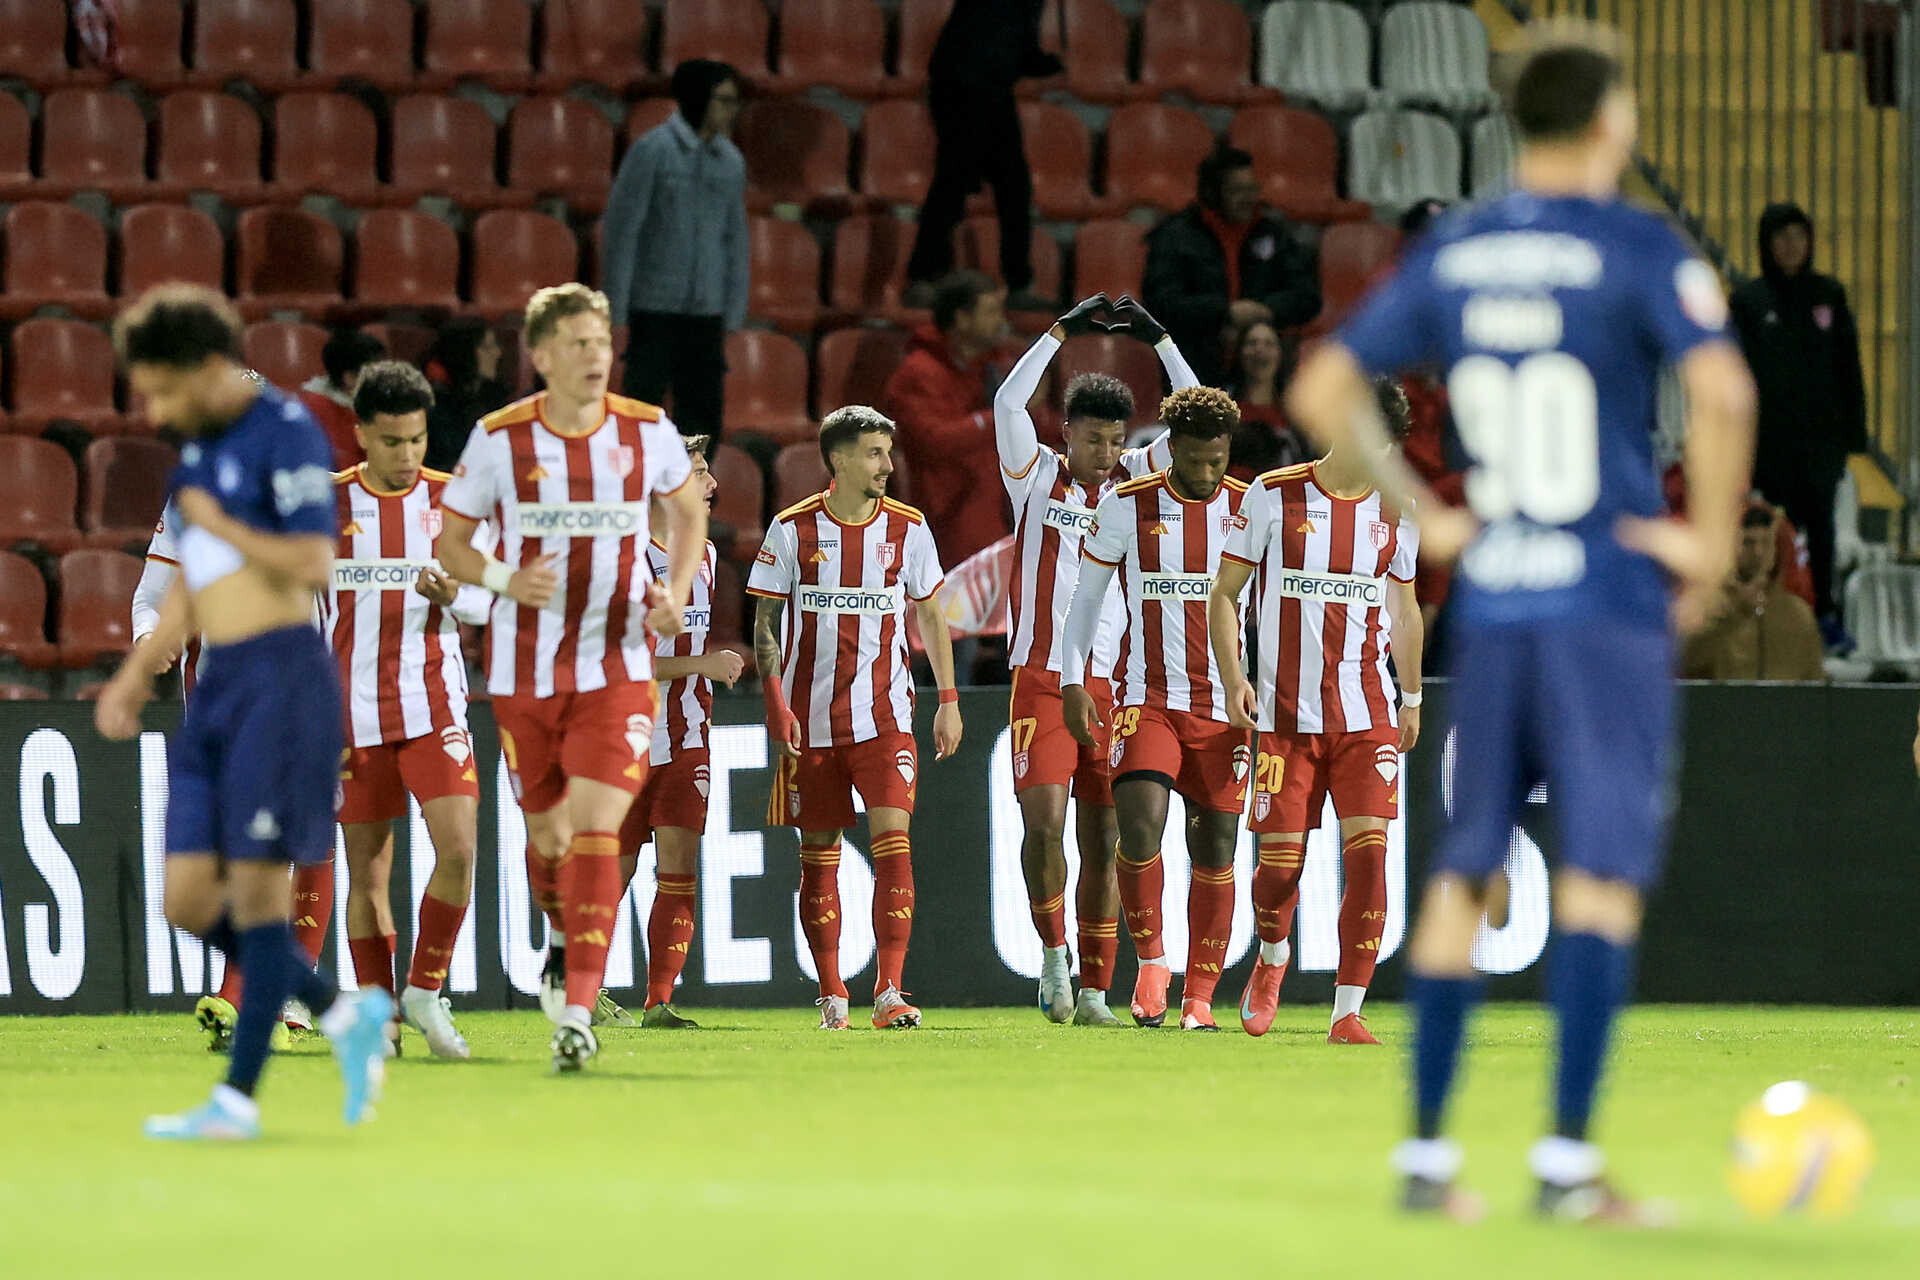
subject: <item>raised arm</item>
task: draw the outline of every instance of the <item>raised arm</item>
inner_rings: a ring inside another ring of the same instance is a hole
[[[1017,479],[1027,475],[1039,453],[1040,443],[1027,405],[1038,388],[1045,371],[1061,345],[1060,326],[1056,324],[1050,331],[1040,336],[1015,364],[995,394],[993,408],[996,444],[1003,473],[1008,477]]]

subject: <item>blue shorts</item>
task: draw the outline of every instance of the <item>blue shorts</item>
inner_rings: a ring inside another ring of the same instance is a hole
[[[341,753],[344,746],[343,706],[335,663],[321,635],[305,625],[274,630],[216,649],[204,667],[179,729],[169,744],[169,795],[165,822],[168,853],[217,853],[228,859],[307,863],[331,860]]]
[[[1454,683],[1449,693],[1454,735],[1451,813],[1436,868],[1480,881],[1501,867],[1531,791],[1544,782],[1564,864],[1600,878],[1646,887],[1657,879],[1664,856],[1671,797],[1676,699],[1673,640],[1664,627],[1586,620],[1532,625],[1459,626],[1454,630]]]

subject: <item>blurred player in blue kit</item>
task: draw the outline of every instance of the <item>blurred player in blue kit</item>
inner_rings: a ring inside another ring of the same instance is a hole
[[[1473,1218],[1480,1202],[1457,1185],[1462,1152],[1441,1134],[1466,1022],[1483,986],[1469,959],[1489,880],[1500,872],[1515,823],[1534,785],[1547,783],[1561,838],[1547,988],[1560,1026],[1552,1128],[1529,1152],[1539,1212],[1553,1217],[1639,1224],[1655,1215],[1614,1190],[1588,1125],[1616,1011],[1627,995],[1644,899],[1664,856],[1675,713],[1673,621],[1695,626],[1733,560],[1751,453],[1755,392],[1739,351],[1726,334],[1727,306],[1718,280],[1667,221],[1622,202],[1618,184],[1634,148],[1637,114],[1617,36],[1597,27],[1557,25],[1532,30],[1509,98],[1522,143],[1515,192],[1447,214],[1410,248],[1398,271],[1301,370],[1288,399],[1294,417],[1324,443],[1357,448],[1389,498],[1413,505],[1426,556],[1460,559],[1453,600],[1453,713],[1458,768],[1449,820],[1410,946],[1415,1133],[1393,1153],[1406,1209]],[[1474,462],[1465,482],[1469,513],[1441,506],[1390,448],[1367,378],[1422,366],[1443,368],[1462,443]],[[1652,453],[1658,379],[1676,364],[1688,395],[1688,519],[1665,519]]]
[[[306,1003],[329,1038],[345,1080],[345,1120],[360,1121],[378,1090],[389,998],[381,991],[343,995],[316,973],[294,940],[289,920],[288,870],[332,858],[335,790],[345,738],[333,657],[311,622],[315,592],[328,586],[336,531],[330,448],[318,425],[298,402],[249,378],[239,360],[240,320],[218,293],[171,284],[146,293],[115,321],[115,347],[152,422],[188,435],[168,498],[180,515],[179,575],[168,589],[150,640],[125,661],[97,702],[96,726],[112,740],[133,738],[153,680],[191,632],[200,632],[209,657],[179,730],[169,743],[165,910],[168,921],[219,948],[241,966],[244,993],[225,1080],[199,1108],[147,1120],[147,1135],[168,1140],[250,1139],[261,1132],[254,1094],[283,1004],[290,995]]]

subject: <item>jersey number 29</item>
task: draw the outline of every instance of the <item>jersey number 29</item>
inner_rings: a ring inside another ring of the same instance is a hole
[[[1448,379],[1449,397],[1463,443],[1477,465],[1466,479],[1466,495],[1474,514],[1491,523],[1520,515],[1543,525],[1564,525],[1578,520],[1594,507],[1600,492],[1597,391],[1591,372],[1577,357],[1561,352],[1544,352],[1527,357],[1514,367],[1492,357],[1472,354],[1455,365]]]

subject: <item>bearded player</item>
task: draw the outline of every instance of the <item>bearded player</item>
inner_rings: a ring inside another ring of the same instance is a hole
[[[1249,488],[1209,599],[1210,630],[1234,725],[1259,729],[1250,828],[1259,838],[1259,858],[1251,892],[1261,949],[1241,1003],[1242,1028],[1254,1037],[1266,1034],[1276,1015],[1309,831],[1317,826],[1329,793],[1340,821],[1343,890],[1338,922],[1339,956],[1329,1043],[1378,1044],[1359,1013],[1376,964],[1386,919],[1386,832],[1398,809],[1400,756],[1418,741],[1423,623],[1413,591],[1418,532],[1412,521],[1384,504],[1348,443],[1314,463],[1267,472]],[[1258,637],[1257,690],[1243,675],[1240,596],[1251,575],[1255,585],[1252,625]],[[1374,384],[1392,439],[1403,442],[1408,428],[1407,399],[1395,381],[1383,379]],[[1401,673],[1405,691],[1397,693],[1389,658]]]
[[[756,601],[755,644],[777,769],[769,805],[768,824],[796,826],[801,836],[800,920],[818,975],[822,1030],[847,1030],[849,994],[838,969],[841,914],[838,880],[842,833],[854,820],[853,794],[857,789],[867,809],[874,882],[872,917],[877,947],[872,1026],[907,1030],[921,1025],[921,1011],[906,1001],[902,985],[915,905],[909,830],[919,769],[906,629],[906,605],[912,601],[939,693],[933,729],[937,760],[952,754],[962,738],[951,645],[939,595],[944,576],[933,539],[919,510],[885,497],[895,430],[893,421],[868,406],[847,406],[830,413],[820,426],[820,447],[833,481],[827,490],[779,513],[757,556],[747,587]]]

